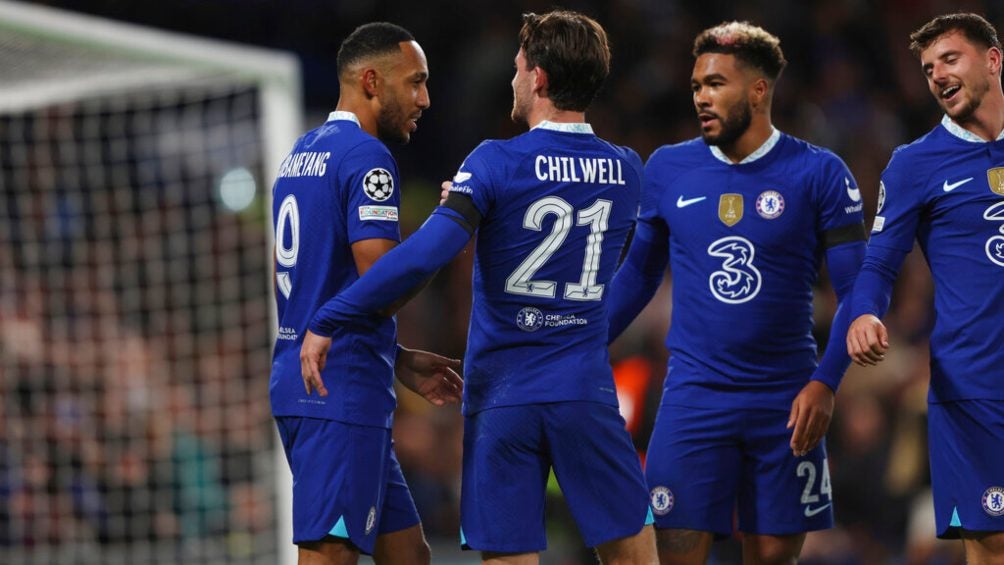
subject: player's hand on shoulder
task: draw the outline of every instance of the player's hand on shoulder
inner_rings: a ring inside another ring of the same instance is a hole
[[[865,314],[854,320],[849,328],[846,340],[848,353],[852,360],[859,365],[864,366],[875,365],[883,360],[885,355],[889,348],[888,333],[886,328],[879,318],[870,314]]]
[[[460,403],[462,399],[463,381],[458,372],[462,361],[438,355],[427,351],[406,349],[402,347],[398,354],[395,367],[397,377],[400,382],[436,406]]]
[[[315,390],[323,397],[329,395],[320,374],[324,367],[332,341],[330,337],[323,337],[307,330],[300,350],[301,374],[308,397]]]
[[[826,434],[831,420],[834,407],[834,392],[829,386],[820,381],[810,380],[793,400],[787,428],[793,429],[790,446],[795,457],[803,456],[816,447]]]
[[[446,201],[452,188],[452,181],[444,181],[441,185],[441,195],[440,193],[441,198],[439,204],[443,205]]]

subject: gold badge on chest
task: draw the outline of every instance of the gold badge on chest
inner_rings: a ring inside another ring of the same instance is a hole
[[[743,218],[743,195],[735,193],[727,193],[720,195],[718,211],[719,219],[725,224],[730,227],[738,223]]]
[[[987,174],[989,186],[992,191],[997,194],[1004,195],[1004,167],[995,167],[987,171]]]

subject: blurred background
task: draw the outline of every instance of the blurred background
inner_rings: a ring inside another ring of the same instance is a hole
[[[268,402],[272,314],[269,191],[277,164],[297,134],[322,123],[339,98],[334,58],[340,41],[359,24],[390,20],[411,30],[429,56],[431,104],[409,146],[392,147],[403,178],[403,233],[413,232],[438,202],[439,186],[483,138],[505,138],[521,133],[510,121],[512,65],[521,13],[554,9],[553,2],[224,0],[56,0],[31,4],[245,45],[255,63],[244,65],[244,50],[173,35],[131,32],[113,49],[100,39],[114,33],[89,19],[90,39],[74,36],[53,22],[26,24],[0,15],[0,563],[276,563],[292,546],[277,533],[283,522],[281,478],[288,473],[278,456]],[[879,176],[893,149],[931,129],[941,117],[908,46],[908,34],[936,14],[961,10],[979,12],[1002,30],[1004,3],[994,0],[840,0],[796,1],[592,0],[561,3],[599,19],[611,36],[613,73],[587,117],[599,135],[648,156],[658,146],[698,135],[689,88],[692,40],[700,30],[728,19],[750,20],[779,36],[789,63],[775,94],[774,123],[779,129],[833,150],[847,162],[862,189],[868,223],[874,215]],[[808,536],[802,562],[825,564],[961,564],[961,544],[935,542],[926,451],[927,336],[932,322],[930,278],[922,256],[911,253],[899,277],[888,324],[894,349],[879,368],[850,368],[840,390],[828,439],[837,528]],[[436,409],[402,389],[394,432],[397,449],[438,563],[476,562],[477,555],[457,551],[462,420],[458,408]],[[660,397],[666,357],[663,341],[672,313],[669,275],[656,298],[611,350],[623,414],[643,456]],[[470,248],[399,314],[400,343],[462,358],[469,312]],[[556,487],[548,504],[548,549],[542,563],[591,563]],[[836,301],[822,273],[815,303],[817,340],[824,345]],[[738,538],[716,544],[715,563],[739,563]],[[220,50],[236,63],[192,62]]]

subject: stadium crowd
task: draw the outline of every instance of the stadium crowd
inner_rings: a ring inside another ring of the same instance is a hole
[[[0,361],[0,546],[19,547],[76,543],[127,543],[226,533],[243,548],[274,528],[268,480],[260,453],[275,447],[268,407],[268,279],[267,218],[238,217],[213,207],[213,218],[198,218],[189,187],[185,202],[131,197],[133,219],[117,227],[116,237],[94,237],[103,227],[85,214],[106,212],[100,198],[173,185],[130,178],[104,192],[85,182],[68,191],[30,166],[26,185],[10,167],[12,144],[32,137],[11,132],[27,123],[37,132],[57,125],[59,115],[43,114],[0,121],[4,140],[3,234],[0,238]],[[928,131],[941,117],[908,46],[908,34],[936,14],[959,9],[983,14],[1000,29],[1004,23],[1004,4],[993,0],[821,0],[808,2],[728,1],[584,0],[564,4],[597,18],[610,34],[613,53],[612,75],[587,117],[598,134],[647,156],[658,146],[698,135],[690,93],[691,41],[700,30],[726,19],[750,20],[778,35],[790,61],[774,98],[774,121],[778,129],[831,149],[845,160],[860,185],[867,222],[875,215],[879,176],[893,149]],[[509,120],[513,41],[523,11],[548,11],[552,3],[432,0],[418,9],[412,1],[293,3],[282,8],[261,5],[233,18],[238,1],[210,3],[183,2],[191,12],[164,5],[109,2],[44,2],[162,27],[297,51],[304,65],[308,124],[321,123],[338,96],[333,61],[338,42],[361,22],[386,19],[408,27],[428,52],[431,104],[409,146],[393,149],[402,174],[403,234],[414,232],[438,201],[439,182],[452,176],[464,155],[483,137],[508,138],[520,132]],[[932,286],[922,255],[914,251],[903,267],[886,321],[896,347],[879,367],[851,366],[840,388],[828,440],[837,528],[808,535],[801,562],[822,564],[959,563],[962,546],[935,540],[930,498],[925,424]],[[396,448],[434,551],[457,543],[462,420],[457,408],[438,409],[401,388],[394,429]],[[623,411],[640,454],[644,453],[658,403],[666,360],[663,342],[671,313],[668,276],[655,299],[611,350]],[[462,358],[469,311],[470,302],[470,248],[399,314],[399,343]],[[577,563],[587,558],[570,519],[549,522],[549,563]],[[217,308],[171,291],[172,286],[195,289],[203,273],[212,283],[208,295],[228,304]],[[815,301],[816,339],[824,345],[835,304],[827,297]],[[161,284],[162,294],[135,297],[122,291],[130,282]],[[738,545],[735,540],[715,546],[716,562],[738,562]],[[171,319],[158,319],[155,300],[170,297],[182,306]],[[149,270],[174,261],[183,266],[184,279]],[[237,273],[218,272],[219,258],[238,253]],[[276,171],[255,170],[261,187],[269,186]],[[145,232],[159,238],[174,234],[173,246],[144,240]],[[104,259],[123,264],[114,273],[103,272]],[[271,547],[228,552],[238,562],[242,551],[273,551]],[[74,195],[94,191],[82,206]],[[550,502],[562,507],[556,489]]]

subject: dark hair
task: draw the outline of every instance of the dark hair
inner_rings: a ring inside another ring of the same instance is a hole
[[[362,25],[356,28],[342,43],[337,54],[337,71],[340,76],[350,66],[366,58],[387,54],[399,50],[399,43],[415,40],[411,33],[398,25],[386,22],[374,22]]]
[[[519,34],[520,47],[523,51],[529,70],[540,66],[548,75],[548,97],[558,110],[585,111],[591,103],[609,73],[610,65],[610,52],[606,32],[596,21],[580,13],[569,11],[553,11],[543,15],[528,13],[523,15],[523,25]]]
[[[705,30],[698,35],[694,43],[693,54],[695,58],[706,53],[717,53],[733,55],[742,63],[760,70],[773,82],[779,77],[787,62],[780,47],[780,40],[762,28],[746,22],[731,21],[723,23]]]
[[[973,13],[955,13],[938,16],[926,23],[922,27],[910,34],[910,49],[917,57],[938,38],[947,33],[960,30],[966,38],[972,43],[981,45],[988,49],[992,47],[1002,48],[994,26],[981,16]]]

